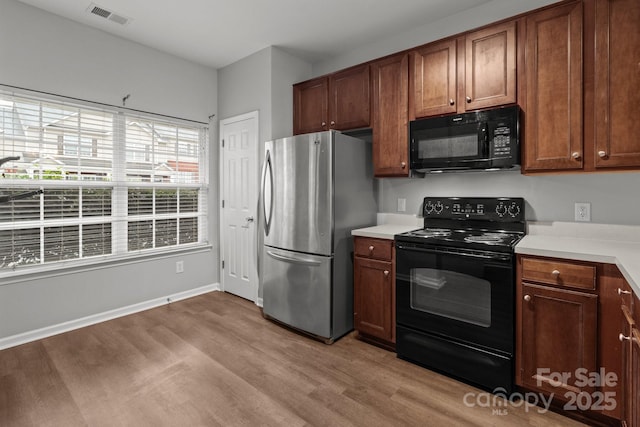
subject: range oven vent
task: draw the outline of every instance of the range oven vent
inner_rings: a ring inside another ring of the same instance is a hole
[[[121,25],[125,25],[129,23],[130,19],[122,15],[117,14],[110,11],[93,3],[87,8],[87,12],[109,20],[113,22],[117,23]]]

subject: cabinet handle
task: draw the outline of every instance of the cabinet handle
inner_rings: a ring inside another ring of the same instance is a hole
[[[471,97],[467,96],[466,98],[466,102],[469,103],[471,103],[472,99]]]
[[[620,288],[618,288],[617,292],[619,296],[623,295],[623,294],[627,295],[625,294],[631,294],[631,292],[629,291],[624,290]]]
[[[389,276],[389,272],[388,270],[384,270],[383,273],[385,277],[388,277]]]
[[[607,153],[604,151],[598,151],[598,156],[601,158],[603,158],[607,156]]]
[[[581,157],[579,152],[573,152],[572,154],[572,158],[578,160],[576,159],[580,159],[580,157]]]
[[[454,99],[450,99],[449,102],[449,103],[451,106],[455,105],[455,103]]]
[[[626,336],[622,333],[620,333],[618,337],[619,341],[622,342],[627,341],[631,341],[631,337],[628,337]]]
[[[401,162],[401,166],[403,170],[406,166],[406,162]]]
[[[374,246],[372,245],[368,247],[369,251],[369,252],[373,252],[374,250]]]
[[[556,277],[558,277],[560,275],[560,271],[558,270],[553,270],[551,274]]]
[[[531,301],[531,296],[527,294],[527,295],[524,296],[524,300],[528,302]]]

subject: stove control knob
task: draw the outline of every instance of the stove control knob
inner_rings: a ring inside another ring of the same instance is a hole
[[[497,215],[500,217],[502,217],[507,214],[508,209],[502,202],[497,205],[495,210]]]
[[[521,210],[520,211],[520,207],[516,204],[515,203],[511,205],[510,205],[508,209],[508,213],[512,216],[510,217],[515,217],[519,215]]]
[[[428,201],[425,206],[425,211],[427,214],[431,214],[433,212],[434,208],[434,206],[431,201]]]
[[[435,205],[434,209],[436,214],[441,214],[443,210],[444,206],[439,200]]]

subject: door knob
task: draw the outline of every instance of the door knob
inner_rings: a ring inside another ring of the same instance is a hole
[[[249,223],[254,221],[254,219],[251,215],[250,217],[246,217],[245,220]]]

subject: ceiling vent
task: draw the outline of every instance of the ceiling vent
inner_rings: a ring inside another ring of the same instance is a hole
[[[121,25],[125,25],[129,23],[130,19],[121,15],[112,12],[104,8],[92,3],[87,9],[87,12],[98,16],[119,24]]]

